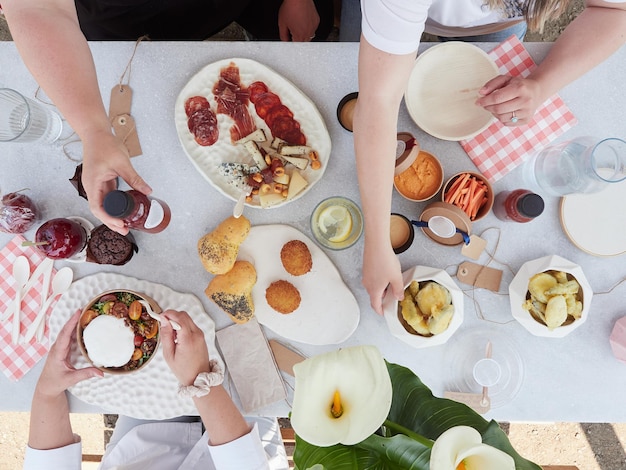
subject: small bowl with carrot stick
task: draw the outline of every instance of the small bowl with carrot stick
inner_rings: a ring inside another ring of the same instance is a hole
[[[473,172],[462,172],[450,177],[443,187],[442,196],[442,201],[456,206],[463,210],[470,219],[472,221],[480,220],[488,214],[493,206],[494,196],[491,184],[487,180],[483,175]]]

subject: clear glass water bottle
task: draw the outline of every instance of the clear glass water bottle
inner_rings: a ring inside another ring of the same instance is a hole
[[[524,179],[527,185],[549,195],[560,196],[577,193],[592,193],[600,191],[609,185],[626,180],[626,141],[618,138],[610,138],[602,139],[585,136],[547,147],[525,163],[523,170]]]

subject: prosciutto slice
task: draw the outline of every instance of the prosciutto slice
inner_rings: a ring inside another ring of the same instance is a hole
[[[217,103],[217,113],[227,115],[235,122],[231,129],[231,140],[234,142],[242,138],[247,136],[256,130],[256,125],[248,110],[249,96],[249,91],[241,84],[238,66],[232,62],[229,65],[221,70],[219,78],[212,89]]]

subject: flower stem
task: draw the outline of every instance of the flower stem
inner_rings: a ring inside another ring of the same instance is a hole
[[[399,424],[386,419],[383,424],[387,427],[399,433],[401,433],[427,447],[432,448],[434,441],[424,437],[405,427]]]

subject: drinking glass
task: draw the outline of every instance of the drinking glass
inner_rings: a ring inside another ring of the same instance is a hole
[[[585,136],[545,148],[527,162],[524,167],[523,174],[526,183],[551,195],[560,196],[577,193],[594,193],[600,191],[612,183],[616,183],[626,179],[626,141],[618,138],[611,138],[601,139]]]
[[[450,365],[448,369],[450,375],[447,379],[449,390],[459,392],[477,394],[483,394],[486,386],[492,410],[510,403],[514,398],[522,386],[524,375],[524,364],[517,344],[510,336],[490,327],[478,327],[464,331],[462,335],[453,337],[449,343],[444,355],[445,363]]]
[[[325,247],[336,250],[341,250],[349,247],[355,244],[361,236],[363,229],[363,222],[361,210],[354,202],[347,198],[339,196],[335,196],[326,199],[320,202],[314,210],[311,216],[311,227],[313,234],[318,242]]]
[[[62,131],[62,121],[59,115],[47,107],[35,101],[25,97],[17,91],[6,88],[0,88],[0,142],[39,142],[52,143],[58,139]]]

